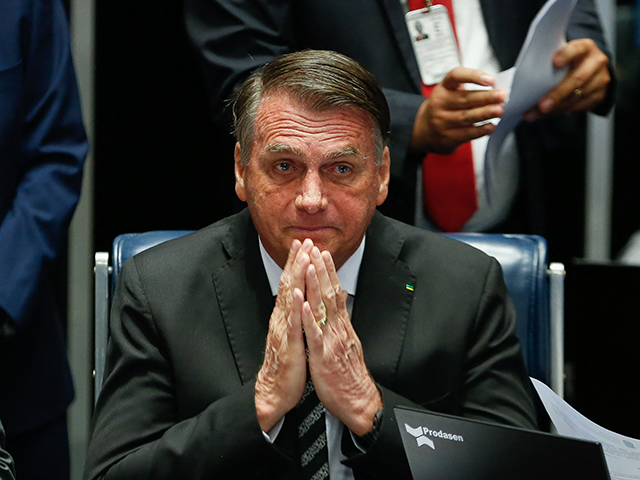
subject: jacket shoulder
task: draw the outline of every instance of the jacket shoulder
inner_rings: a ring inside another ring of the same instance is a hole
[[[229,259],[231,253],[225,245],[225,240],[237,230],[242,220],[238,214],[221,220],[200,230],[172,239],[150,248],[136,255],[125,262],[123,269],[130,268],[129,264],[135,264],[138,274],[144,277],[150,276],[173,277],[177,276],[182,277],[190,272],[195,272],[203,270],[212,271]]]
[[[413,264],[412,260],[419,261],[427,261],[431,264],[459,265],[472,264],[486,265],[492,261],[490,257],[479,249],[441,233],[424,230],[381,215],[377,215],[375,233],[374,238],[379,239],[382,243],[398,249],[398,258]]]

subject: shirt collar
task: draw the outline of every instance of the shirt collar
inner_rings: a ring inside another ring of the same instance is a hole
[[[348,294],[355,295],[359,271],[363,257],[366,237],[366,234],[359,247],[337,272],[342,290],[347,291]],[[270,256],[264,247],[259,237],[259,244],[261,257],[267,274],[271,290],[274,297],[278,294],[280,278],[283,270],[277,264]]]

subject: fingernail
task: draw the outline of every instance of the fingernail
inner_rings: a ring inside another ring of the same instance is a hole
[[[489,86],[487,85],[492,85],[494,82],[494,77],[490,75],[486,74],[484,74],[480,77],[482,84]]]
[[[316,247],[315,246],[312,250],[312,254],[313,258],[317,260],[321,257],[319,249]]]
[[[540,106],[539,107],[542,112],[547,113],[551,110],[555,102],[551,99],[547,98],[540,102]]]

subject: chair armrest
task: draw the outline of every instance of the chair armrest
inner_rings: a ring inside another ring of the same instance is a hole
[[[563,263],[552,262],[549,267],[548,271],[550,287],[550,361],[551,365],[550,380],[550,386],[562,399],[564,395],[564,281],[566,273]]]
[[[109,253],[105,252],[97,252],[95,256],[94,279],[95,317],[94,332],[95,352],[93,377],[94,375],[94,404],[97,400],[102,385],[105,366],[109,324],[109,276],[111,268],[109,266]]]

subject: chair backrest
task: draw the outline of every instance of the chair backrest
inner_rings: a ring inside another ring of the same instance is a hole
[[[506,284],[517,311],[516,332],[522,344],[525,361],[529,375],[544,382],[561,395],[563,382],[563,289],[564,267],[560,264],[552,264],[554,268],[548,269],[546,241],[542,237],[531,235],[473,234],[449,234],[452,238],[469,244],[496,258],[502,267]],[[155,231],[143,233],[119,235],[114,241],[111,255],[112,266],[108,266],[108,254],[96,253],[95,349],[94,390],[96,400],[102,384],[108,336],[108,322],[110,299],[124,261],[134,255],[165,241],[185,235],[190,231]]]
[[[94,307],[95,311],[94,328],[94,403],[97,399],[103,382],[106,359],[106,353],[109,334],[109,316],[111,300],[122,266],[127,259],[145,250],[164,242],[187,234],[192,232],[185,230],[170,230],[166,231],[153,231],[141,233],[132,233],[119,235],[113,242],[111,256],[105,252],[97,252],[95,256],[94,281],[95,295]]]
[[[517,312],[516,333],[522,344],[523,354],[529,375],[542,381],[558,390],[563,391],[556,378],[559,360],[556,344],[558,329],[557,322],[563,323],[562,318],[555,318],[558,309],[551,309],[551,274],[547,257],[547,244],[544,238],[536,235],[510,234],[482,234],[467,233],[463,234],[449,234],[450,237],[464,242],[479,249],[498,260],[502,268],[505,282]],[[563,288],[563,282],[558,285],[553,281],[553,289]],[[554,297],[558,296],[554,291]]]

